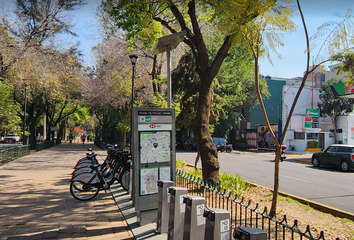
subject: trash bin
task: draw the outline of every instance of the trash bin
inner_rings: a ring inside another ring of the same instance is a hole
[[[233,235],[234,239],[239,240],[266,240],[267,238],[267,233],[264,231],[260,229],[256,228],[245,227],[237,226],[239,227],[235,227],[234,233]]]

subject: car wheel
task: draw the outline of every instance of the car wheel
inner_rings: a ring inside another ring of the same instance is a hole
[[[342,171],[347,172],[345,171],[349,171],[349,165],[347,161],[343,161],[341,164],[341,167]]]
[[[312,159],[312,163],[313,167],[320,167],[320,163],[319,159],[315,157],[315,158]]]

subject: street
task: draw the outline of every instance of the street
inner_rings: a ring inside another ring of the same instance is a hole
[[[354,181],[354,172],[343,172],[339,169],[334,169],[325,167],[317,168],[313,168],[311,163],[296,161],[305,157],[302,155],[293,155],[287,154],[287,160],[280,163],[280,191],[310,200],[349,212],[354,214],[354,189],[352,185]],[[219,153],[220,171],[226,173],[238,174],[246,180],[253,183],[273,189],[274,163],[274,152],[234,152],[230,153]],[[196,152],[189,152],[177,151],[176,159],[181,160],[194,165],[195,158],[197,154]],[[311,156],[306,155],[307,159]]]

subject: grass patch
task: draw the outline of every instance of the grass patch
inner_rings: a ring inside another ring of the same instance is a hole
[[[234,197],[236,194],[241,195],[250,187],[250,183],[246,182],[242,177],[237,174],[236,175],[223,173],[220,173],[220,178],[219,176],[220,181],[220,185],[221,189],[225,189],[226,191],[231,192]],[[198,168],[199,169],[194,169],[187,172],[192,176],[202,179],[202,171]],[[187,164],[185,162],[177,160],[176,163],[176,168],[181,168],[183,171]]]
[[[242,177],[237,174],[235,175],[231,174],[221,173],[220,176],[220,186],[221,188],[231,192],[234,197],[236,194],[241,195],[250,187],[250,183],[246,182]]]

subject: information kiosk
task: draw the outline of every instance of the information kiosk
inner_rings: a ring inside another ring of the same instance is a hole
[[[138,221],[140,225],[144,225],[153,222],[157,221],[158,195],[158,186],[157,181],[162,180],[175,182],[175,112],[173,108],[133,108],[133,128],[132,149],[133,165],[132,188],[132,197],[135,208],[137,212]]]

